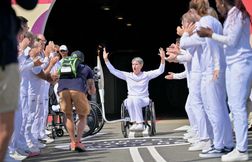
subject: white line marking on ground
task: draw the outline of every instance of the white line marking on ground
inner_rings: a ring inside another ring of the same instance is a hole
[[[147,146],[147,148],[150,153],[155,160],[157,162],[166,162],[166,161],[157,151],[154,146]]]
[[[85,139],[84,140],[84,142],[94,142],[103,141],[107,141],[122,140],[127,140],[134,139],[138,139],[153,138],[151,139],[159,138],[157,139],[162,138],[183,138],[183,136],[161,136],[163,137],[157,136],[153,137],[152,135],[151,137],[149,136],[147,137],[142,137],[128,138],[121,138],[107,139],[99,140],[85,141],[85,140],[86,139],[88,138],[83,138],[81,139]]]
[[[139,152],[137,147],[133,147],[129,149],[130,151],[131,156],[133,160],[133,162],[144,162]]]
[[[87,150],[94,150],[98,151],[107,150],[114,150],[129,149],[133,147],[119,147],[117,148],[87,148]],[[62,144],[54,146],[54,148],[64,150],[69,150],[69,143],[65,143],[63,144]],[[157,147],[169,147],[176,146],[187,145],[190,143],[179,143],[181,144],[176,144],[160,145],[154,145]],[[139,146],[136,148],[145,148],[148,146]]]
[[[189,129],[191,127],[187,125],[183,125],[185,126],[182,126],[178,128],[177,128],[173,130],[180,131],[185,131]]]

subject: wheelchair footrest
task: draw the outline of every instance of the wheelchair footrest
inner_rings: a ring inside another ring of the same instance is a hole
[[[129,135],[128,136],[129,138],[142,137],[149,137],[150,136],[149,133],[149,127],[148,126],[142,131],[129,131]]]

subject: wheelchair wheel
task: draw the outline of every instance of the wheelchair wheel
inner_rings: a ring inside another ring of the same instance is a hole
[[[92,110],[93,108],[96,112],[97,118],[96,127],[94,131],[92,132],[92,136],[93,135],[99,132],[103,127],[105,123],[105,120],[104,120],[102,115],[102,111],[100,107],[97,103],[90,101],[90,105]]]
[[[56,133],[57,137],[61,137],[65,134],[64,133],[63,129],[56,129]]]
[[[121,119],[126,119],[126,120],[121,122],[121,127],[122,133],[124,137],[124,138],[128,138],[129,132],[130,123],[129,120],[130,118],[127,110],[123,102],[121,105]]]
[[[149,135],[154,136],[156,133],[156,118],[155,109],[154,102],[151,102],[150,105],[149,109],[150,113],[149,111],[150,115],[149,113],[150,117],[150,126],[151,124],[149,131]]]
[[[87,116],[85,129],[83,133],[83,137],[86,137],[92,134],[92,133],[95,129],[96,128],[97,116],[95,110],[91,108],[90,111],[89,115]],[[75,124],[76,126],[78,121],[79,123],[79,119],[78,114],[77,115],[74,111],[74,118]],[[75,130],[77,130],[76,128]]]
[[[91,135],[94,131],[97,125],[97,121],[98,121],[96,112],[95,110],[91,108],[90,111],[90,113],[87,117],[87,123],[84,131],[83,136],[84,137]]]

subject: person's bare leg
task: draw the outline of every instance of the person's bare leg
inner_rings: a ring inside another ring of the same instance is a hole
[[[3,162],[6,152],[8,147],[9,141],[11,138],[13,132],[14,126],[14,119],[15,111],[11,111],[11,112],[0,113],[0,162]]]
[[[86,116],[80,115],[79,116],[79,122],[77,124],[77,142],[81,141],[82,136],[86,125]]]
[[[68,133],[70,137],[71,142],[76,142],[75,139],[75,128],[72,116],[72,114],[67,114],[66,117],[67,118],[66,121],[66,125],[68,132]]]

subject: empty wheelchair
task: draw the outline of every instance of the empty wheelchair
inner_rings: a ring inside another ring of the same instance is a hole
[[[47,129],[50,130],[51,130],[51,134],[48,136],[51,136],[51,138],[55,139],[56,135],[58,137],[62,137],[64,134],[64,129],[66,129],[65,122],[66,122],[66,118],[64,113],[60,111],[55,111],[51,108],[49,108],[48,118],[49,122],[47,124]]]
[[[152,100],[150,100],[148,105],[142,108],[144,123],[145,130],[148,130],[148,135],[150,136],[154,136],[156,133],[156,119],[154,103]],[[133,123],[130,122],[130,117],[127,109],[124,103],[124,101],[121,105],[121,118],[126,120],[121,122],[121,127],[122,133],[125,138],[128,138],[130,130],[129,129]]]
[[[62,137],[64,134],[64,129],[62,128],[66,128],[65,124],[66,120],[66,117],[64,113],[60,111],[60,107],[58,104],[57,96],[56,95],[54,91],[54,85],[51,84],[49,88],[49,101],[48,106],[49,110],[48,117],[47,129],[51,131],[51,134],[48,136],[51,136],[54,140],[56,136],[58,137]]]

